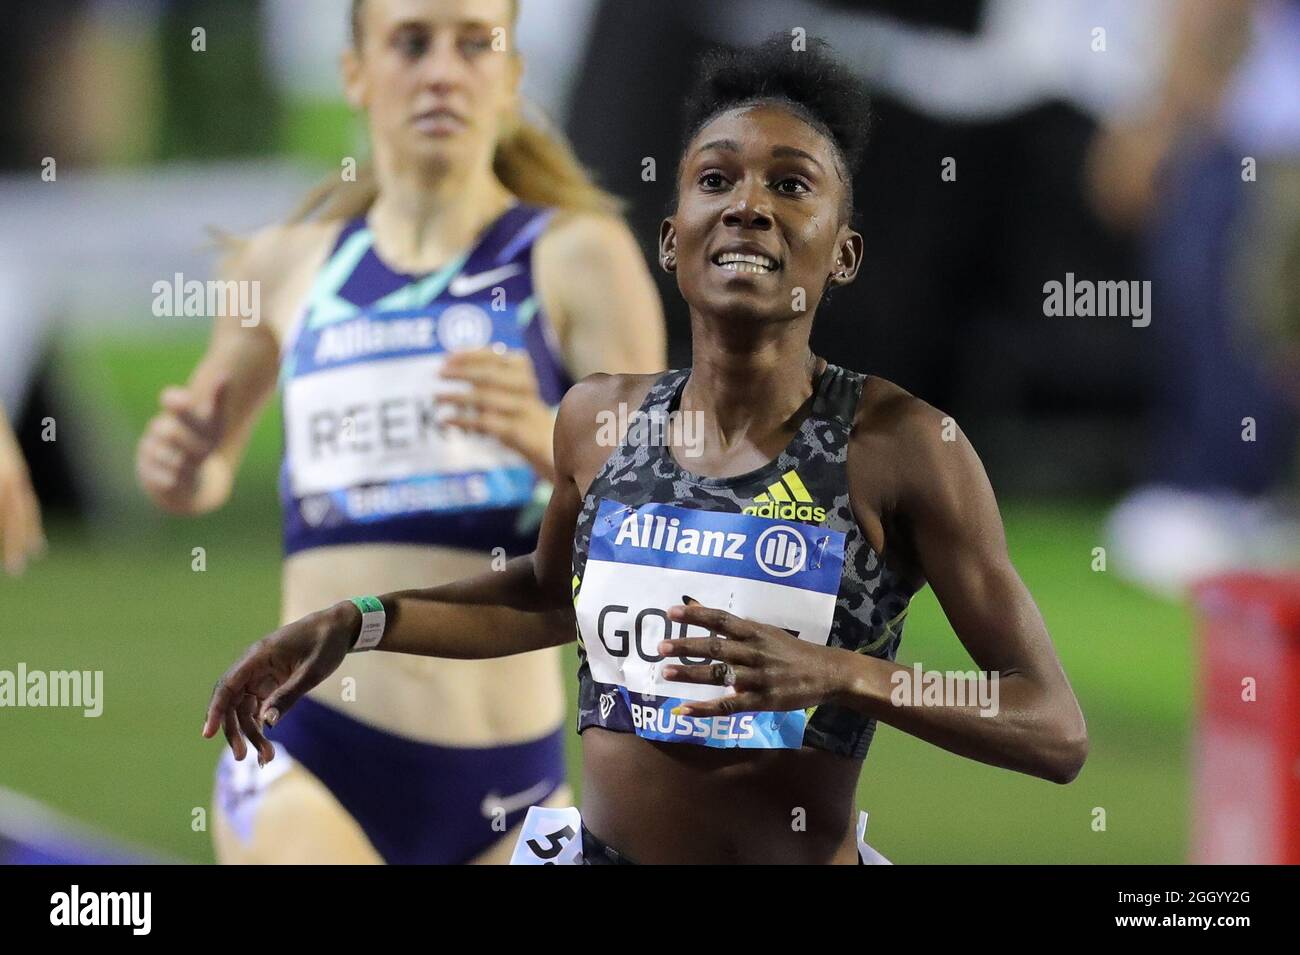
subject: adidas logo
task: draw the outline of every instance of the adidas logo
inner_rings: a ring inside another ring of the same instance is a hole
[[[793,520],[808,523],[819,524],[825,520],[826,509],[817,505],[796,471],[792,470],[770,485],[766,492],[755,496],[753,504],[744,508],[743,513],[750,515],[776,519]]]

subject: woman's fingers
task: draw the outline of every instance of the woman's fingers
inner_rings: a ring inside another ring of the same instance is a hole
[[[322,676],[317,672],[314,660],[298,666],[285,682],[265,696],[258,713],[258,719],[272,726],[305,694],[321,682]]]
[[[759,658],[753,649],[738,641],[730,640],[714,635],[704,637],[677,638],[661,641],[656,649],[663,658],[696,659],[729,663],[735,666],[750,666],[758,664]]]
[[[514,431],[515,419],[497,412],[488,411],[479,414],[471,415],[451,415],[441,421],[444,425],[462,430],[495,438],[505,444],[513,446],[512,436]]]
[[[463,381],[480,386],[530,395],[537,395],[538,387],[530,356],[520,351],[501,354],[487,348],[474,351],[455,353],[447,358],[441,370],[441,376],[447,379]]]
[[[267,679],[274,680],[265,641],[261,641],[249,649],[244,656],[221,677],[214,686],[207,711],[203,732],[204,738],[211,738],[225,715],[236,707],[242,698],[251,688]]]
[[[671,620],[699,626],[717,634],[722,634],[735,640],[746,640],[755,636],[759,625],[719,609],[706,607],[694,602],[687,605],[671,607],[666,613]]]
[[[39,556],[45,548],[45,539],[42,527],[39,502],[25,473],[6,479],[0,479],[0,546],[5,572],[16,576],[24,571],[29,560]]]
[[[746,712],[759,712],[764,710],[761,698],[757,693],[738,693],[710,701],[691,701],[678,706],[675,711],[682,716],[704,718],[729,715]]]
[[[439,403],[465,411],[476,411],[480,413],[493,412],[511,416],[518,415],[525,407],[525,399],[516,393],[504,392],[489,388],[476,388],[466,392],[446,393],[435,396],[435,400]]]
[[[747,673],[747,668],[741,668],[726,662],[716,661],[708,664],[698,665],[674,665],[665,667],[662,673],[664,679],[674,682],[721,686],[740,686],[743,682],[743,675]]]
[[[175,415],[159,415],[150,423],[147,433],[152,443],[156,446],[169,448],[178,455],[186,455],[192,458],[201,460],[211,452],[212,444],[208,439],[183,424]]]
[[[221,724],[228,744],[237,761],[242,761],[247,754],[247,747],[239,728],[238,717],[233,705],[232,706],[223,711],[221,718]]]
[[[25,523],[16,480],[10,482],[0,483],[0,539],[3,543],[4,568],[7,574],[19,575],[25,567],[26,558]]]
[[[262,732],[258,719],[259,700],[250,694],[244,694],[236,708],[239,725],[244,735],[258,753],[260,765],[270,761],[274,755],[274,749]]]
[[[24,500],[26,515],[26,536],[28,555],[33,558],[42,556],[47,548],[47,540],[44,532],[40,504],[34,490],[29,483],[24,489],[22,496]]]
[[[218,386],[217,392],[205,403],[200,401],[194,393],[185,388],[170,387],[164,390],[159,398],[161,406],[175,422],[209,447],[219,442],[222,436],[225,398],[228,391],[228,385],[223,384]]]

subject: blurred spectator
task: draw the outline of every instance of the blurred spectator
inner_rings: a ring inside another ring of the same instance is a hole
[[[1282,496],[1296,452],[1296,415],[1300,402],[1300,50],[1300,1],[1185,0],[1177,7],[1167,68],[1142,112],[1109,129],[1094,147],[1090,165],[1092,194],[1099,210],[1113,222],[1144,231],[1157,312],[1151,330],[1158,345],[1151,371],[1159,385],[1152,419],[1150,482],[1122,501],[1108,524],[1115,565],[1139,584],[1174,594],[1198,576],[1221,570],[1296,562],[1300,531]]]

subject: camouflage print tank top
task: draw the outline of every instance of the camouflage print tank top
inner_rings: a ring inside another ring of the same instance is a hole
[[[682,716],[672,711],[684,701],[714,698],[730,690],[663,680],[657,644],[668,633],[679,638],[683,625],[669,622],[665,610],[688,597],[746,618],[782,627],[800,639],[893,660],[912,592],[868,544],[851,511],[847,470],[848,441],[866,376],[829,364],[816,383],[811,410],[790,445],[765,468],[730,478],[701,477],[683,470],[663,437],[676,412],[690,369],[667,372],[651,387],[639,410],[628,418],[627,434],[588,488],[576,528],[573,552],[573,587],[579,639],[579,733],[592,725],[660,741],[721,747],[788,748],[808,746],[859,759],[867,753],[876,721],[829,702],[806,712],[737,714],[709,719]],[[679,439],[676,455],[690,460]],[[706,636],[694,626],[686,636]]]

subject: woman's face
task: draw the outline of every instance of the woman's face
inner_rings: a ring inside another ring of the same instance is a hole
[[[676,272],[681,293],[694,312],[753,321],[783,321],[812,315],[829,284],[847,284],[857,275],[863,242],[842,220],[848,188],[831,142],[793,113],[777,105],[755,105],[725,111],[704,126],[687,147],[679,173],[677,210],[661,227],[661,255]]]
[[[511,49],[512,0],[366,0],[361,9],[359,49],[346,51],[343,63],[345,88],[350,104],[367,112],[374,148],[417,162],[430,159],[453,163],[491,158],[502,129],[518,109],[517,92],[521,64]]]

